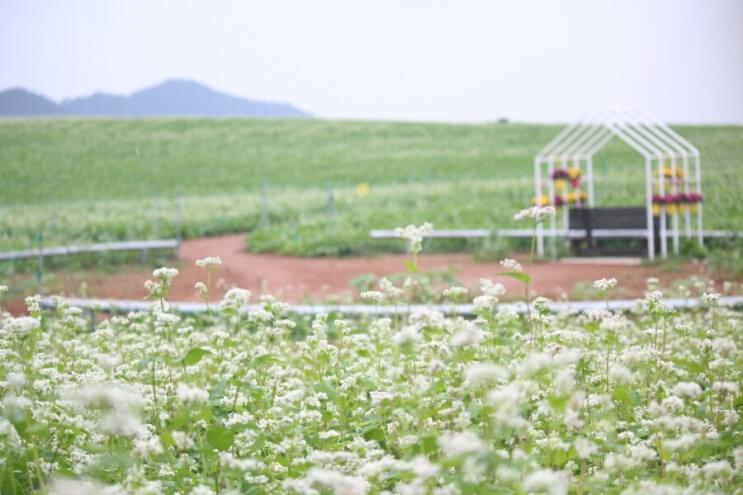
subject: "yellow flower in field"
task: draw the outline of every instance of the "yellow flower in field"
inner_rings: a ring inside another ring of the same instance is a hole
[[[365,197],[369,194],[370,190],[369,184],[364,182],[357,185],[356,190],[356,194],[360,197]]]
[[[531,203],[532,205],[545,206],[550,204],[549,198],[545,195],[541,195],[539,198],[539,202],[537,204],[537,199],[533,197],[532,196]]]

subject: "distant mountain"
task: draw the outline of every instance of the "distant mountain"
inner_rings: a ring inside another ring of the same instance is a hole
[[[234,96],[214,90],[204,85],[192,81],[182,80],[168,80],[156,86],[139,91],[127,96],[97,93],[90,96],[65,100],[58,104],[44,97],[19,88],[15,88],[0,92],[0,115],[13,116],[44,116],[67,115],[125,117],[150,116],[187,116],[301,118],[311,117],[311,115],[289,104],[283,103],[255,101]]]
[[[0,92],[0,115],[13,115],[20,116],[43,115],[58,115],[60,111],[56,103],[40,95],[33,93],[21,88],[12,88],[7,90]]]

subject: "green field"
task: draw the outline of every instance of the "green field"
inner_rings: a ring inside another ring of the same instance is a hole
[[[350,254],[399,247],[399,243],[379,243],[368,240],[368,230],[430,220],[439,228],[501,228],[512,226],[511,214],[528,203],[533,186],[532,155],[560,131],[558,126],[515,124],[466,125],[362,122],[170,119],[142,120],[54,120],[6,120],[0,122],[0,249],[30,247],[42,242],[46,245],[109,240],[176,236],[179,230],[185,238],[220,233],[251,232],[251,249],[303,255]],[[701,149],[703,160],[706,229],[743,229],[743,205],[738,194],[743,182],[743,127],[677,127],[678,131]],[[640,157],[621,143],[615,141],[595,159],[597,205],[641,205],[643,200],[644,174]],[[358,183],[369,183],[370,194],[362,198],[354,192]]]

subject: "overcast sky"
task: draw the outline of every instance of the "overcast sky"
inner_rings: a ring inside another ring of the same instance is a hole
[[[530,121],[563,121],[575,118],[587,108],[611,106],[635,106],[673,123],[743,123],[743,0],[519,0],[507,1],[463,0],[273,0],[259,1],[111,0],[0,0],[0,89],[19,85],[58,100],[99,91],[126,94],[173,77],[193,79],[241,97],[289,102],[322,118],[487,122],[502,117]]]

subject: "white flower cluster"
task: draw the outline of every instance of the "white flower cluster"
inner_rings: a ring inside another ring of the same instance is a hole
[[[467,288],[454,286],[443,290],[442,295],[446,298],[456,300],[460,299],[462,297],[466,296],[469,292]]]
[[[481,295],[475,297],[473,300],[474,311],[477,313],[493,311],[496,305],[499,301],[499,297],[507,292],[501,283],[494,284],[490,279],[480,279],[480,287]]]
[[[556,211],[553,206],[534,206],[529,208],[524,209],[514,215],[514,219],[518,221],[526,219],[530,219],[538,223],[542,221],[547,217],[555,215]]]
[[[221,311],[239,311],[244,306],[248,304],[251,294],[249,290],[238,288],[232,288],[227,291],[219,305]]]
[[[186,403],[205,403],[209,398],[209,394],[206,390],[180,383],[179,383],[176,390],[176,395],[181,402]]]
[[[409,245],[409,250],[415,254],[421,251],[423,238],[428,234],[430,234],[433,230],[432,224],[426,222],[420,226],[410,225],[400,228],[396,228],[394,231],[397,236],[406,239]]]
[[[286,306],[272,297],[261,297],[260,306],[244,317],[236,313],[248,303],[249,293],[233,288],[225,297],[224,312],[178,316],[161,307],[100,320],[92,333],[76,308],[60,307],[57,313],[37,317],[0,314],[0,465],[15,466],[0,479],[0,492],[15,485],[17,493],[49,492],[82,494],[243,493],[440,495],[500,492],[508,493],[731,494],[740,492],[743,449],[738,441],[741,421],[738,405],[743,377],[743,313],[720,304],[664,313],[662,293],[650,292],[646,301],[627,313],[549,314],[545,298],[534,298],[532,336],[521,315],[495,307],[504,287],[481,279],[479,312],[471,319],[446,315],[429,307],[416,308],[413,314],[355,319],[323,314],[311,319],[286,317]],[[383,303],[398,303],[403,290],[380,281],[378,296]],[[466,300],[467,293],[456,287],[447,294]],[[61,473],[75,475],[76,480],[59,477]]]
[[[222,264],[221,258],[217,256],[212,256],[200,259],[195,262],[196,266],[205,268],[209,270],[212,270]]]
[[[167,295],[169,289],[172,283],[172,280],[178,275],[179,271],[176,268],[162,267],[153,271],[152,275],[155,280],[147,280],[144,285],[152,299],[164,299]]]
[[[593,286],[596,290],[607,291],[616,287],[617,283],[616,278],[603,278],[598,280],[594,281]]]
[[[386,278],[382,278],[379,282],[379,290],[371,290],[362,292],[360,296],[363,300],[378,303],[397,303],[404,293],[403,289],[396,287]]]
[[[507,271],[512,272],[523,272],[523,268],[521,264],[517,261],[513,259],[506,258],[502,260],[501,259],[500,263]]]

